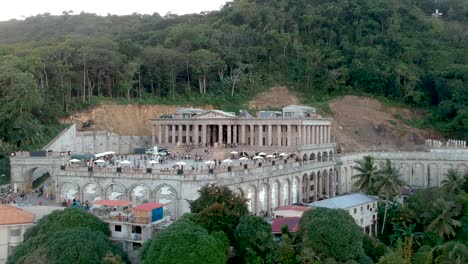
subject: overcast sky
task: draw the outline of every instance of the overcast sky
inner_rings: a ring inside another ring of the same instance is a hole
[[[197,13],[204,11],[218,10],[228,1],[224,0],[0,0],[1,5],[0,10],[0,21],[12,19],[23,19],[29,16],[46,13],[50,13],[55,15],[60,14],[64,11],[71,10],[78,14],[82,11],[101,15],[114,14],[120,15],[136,13],[145,14],[150,14],[157,13],[164,15],[169,12],[177,14]]]

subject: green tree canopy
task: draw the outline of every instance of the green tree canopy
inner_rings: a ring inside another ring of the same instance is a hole
[[[363,232],[357,225],[352,217],[346,211],[339,209],[315,208],[304,213],[300,221],[299,228],[299,233],[302,239],[303,247],[312,249],[321,259],[332,258],[341,261],[356,259],[362,255],[363,251]]]
[[[97,231],[101,232],[107,236],[111,233],[110,232],[108,225],[95,216],[81,209],[73,208],[66,208],[63,210],[56,210],[51,213],[43,218],[34,226],[27,230],[24,236],[24,240],[26,241],[34,237],[41,235],[47,235],[56,232],[69,229],[77,228],[81,227],[88,228],[92,231]]]
[[[235,193],[226,186],[207,185],[198,190],[199,198],[193,201],[189,201],[192,214],[193,213],[199,213],[203,210],[211,206],[216,203],[219,204],[224,204],[225,208],[231,211],[238,216],[242,216],[248,214],[248,210],[246,204],[246,200]]]
[[[123,261],[128,262],[126,254],[120,249],[112,245],[107,235],[101,232],[97,232],[90,229],[79,227],[81,228],[63,229],[57,231],[44,234],[40,234],[30,238],[23,243],[17,246],[11,256],[9,256],[7,263],[16,264],[43,263],[57,264],[66,263],[86,264],[93,263],[104,263],[106,258],[110,254],[120,257]]]
[[[146,242],[140,253],[140,258],[142,263],[163,264],[176,264],[185,263],[202,264],[206,263],[217,264],[226,264],[225,243],[208,234],[206,230],[187,219],[180,219],[169,226],[168,228],[156,233],[152,240]]]

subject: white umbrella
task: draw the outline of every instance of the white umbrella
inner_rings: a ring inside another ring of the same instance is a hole
[[[98,163],[104,163],[105,161],[101,159],[97,159],[99,160],[96,160],[93,162]]]
[[[215,163],[215,162],[211,160],[206,161],[204,163],[208,165],[216,164]]]
[[[243,161],[250,160],[246,157],[242,157],[238,159],[241,161]]]
[[[258,153],[258,156],[266,156],[266,153],[262,152]]]
[[[77,159],[76,159],[73,159],[69,160],[69,162],[73,163],[77,163],[82,161]]]
[[[234,161],[230,159],[226,159],[221,162],[223,163],[231,163]]]
[[[151,164],[155,164],[160,163],[154,160],[150,160],[149,163]]]
[[[125,161],[121,161],[120,164],[127,165],[131,164],[131,162],[127,160],[123,160]]]
[[[287,156],[287,154],[285,153],[280,153],[279,156]]]
[[[259,156],[254,156],[253,159],[263,159],[263,157]]]
[[[175,165],[180,166],[185,166],[187,163],[180,161],[176,163],[175,164]]]
[[[239,153],[237,151],[233,151],[229,153],[232,155],[235,155]]]
[[[268,158],[274,158],[276,156],[270,154],[270,155],[265,156]]]

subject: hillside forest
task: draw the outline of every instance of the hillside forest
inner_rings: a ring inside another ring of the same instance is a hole
[[[0,22],[0,137],[3,155],[9,151],[37,147],[61,129],[57,118],[104,100],[137,103],[160,103],[197,104],[208,103],[232,111],[253,95],[272,85],[286,85],[302,96],[304,103],[312,103],[347,94],[369,95],[388,99],[393,102],[427,110],[426,123],[449,136],[468,139],[468,0],[237,0],[228,3],[218,11],[180,16],[169,14],[114,16],[99,16],[87,13],[75,14],[71,11],[65,11],[59,16],[44,14],[20,20]],[[440,10],[441,16],[434,16],[435,9]]]

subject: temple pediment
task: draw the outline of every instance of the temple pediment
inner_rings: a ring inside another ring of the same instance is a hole
[[[226,112],[218,110],[211,110],[206,112],[195,116],[194,118],[224,118],[228,119],[235,118],[237,117],[233,114]]]

